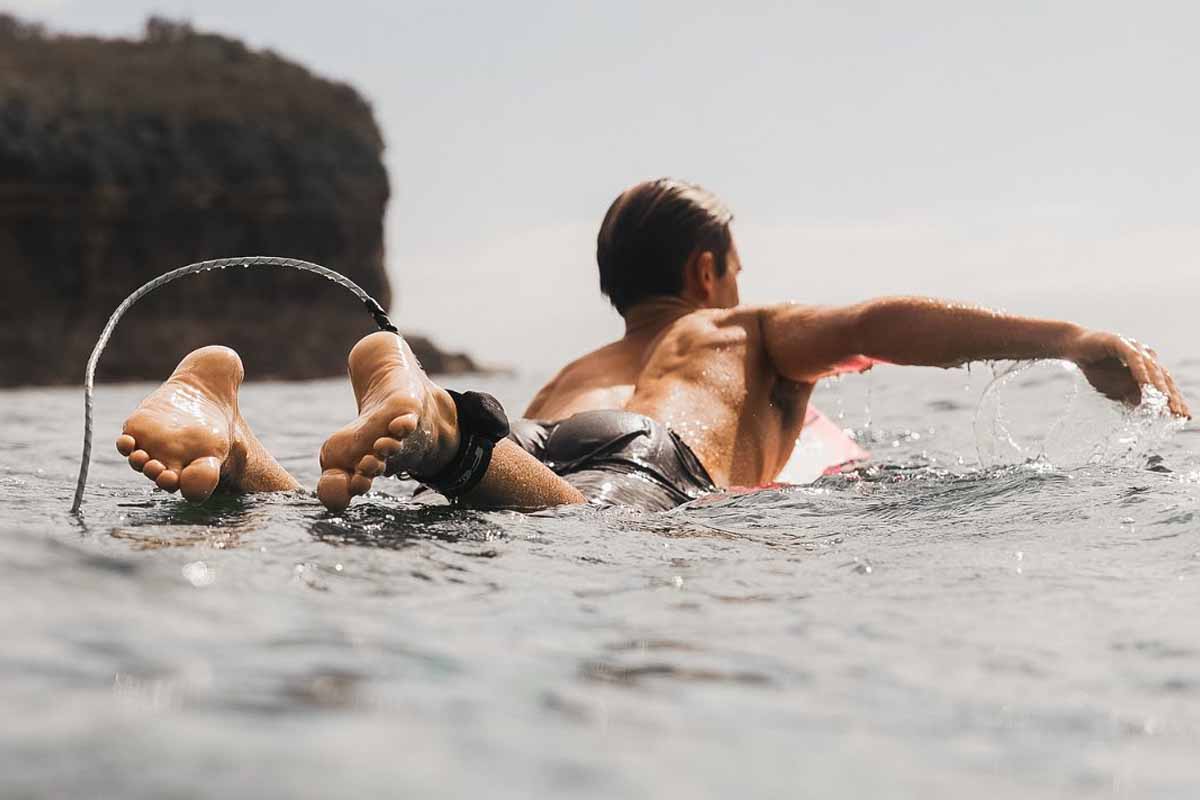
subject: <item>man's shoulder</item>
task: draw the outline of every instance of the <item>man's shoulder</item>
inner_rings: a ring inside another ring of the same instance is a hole
[[[701,323],[721,325],[755,323],[765,315],[787,310],[801,310],[822,308],[822,306],[811,306],[789,301],[785,302],[766,304],[742,304],[729,308],[703,308],[694,310],[683,319]]]
[[[766,307],[754,305],[740,305],[730,308],[712,308],[698,309],[681,318],[676,327],[694,333],[720,333],[740,329],[752,334],[759,330],[763,312]]]
[[[652,349],[666,347],[668,351],[678,354],[698,353],[707,350],[714,350],[734,354],[732,348],[739,350],[745,348],[756,349],[761,347],[761,325],[754,309],[746,305],[727,309],[698,309],[678,319],[659,336]]]
[[[812,304],[805,304],[788,301],[768,304],[741,305],[728,309],[704,310],[710,314],[706,323],[721,326],[741,326],[761,331],[764,326],[780,320],[786,320],[795,328],[796,323],[804,323],[801,327],[810,327],[830,318],[832,314],[845,310],[841,307]]]

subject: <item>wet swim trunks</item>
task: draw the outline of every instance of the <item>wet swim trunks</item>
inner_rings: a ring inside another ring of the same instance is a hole
[[[640,414],[621,410],[598,410],[579,413],[562,421],[550,423],[524,419],[512,421],[509,438],[581,491],[592,504],[629,506],[645,510],[668,510],[717,489],[707,471],[686,443],[662,423]]]

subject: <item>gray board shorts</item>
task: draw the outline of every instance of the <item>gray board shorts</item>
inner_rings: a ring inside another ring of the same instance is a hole
[[[687,444],[665,425],[644,415],[622,410],[597,410],[579,413],[558,422],[519,419],[512,422],[509,438],[575,487],[593,504],[603,506],[626,506],[648,511],[667,510],[718,490],[705,468]]]

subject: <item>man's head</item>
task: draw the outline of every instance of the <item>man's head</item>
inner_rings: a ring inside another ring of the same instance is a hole
[[[635,305],[656,296],[681,297],[705,307],[731,307],[739,303],[737,278],[740,266],[730,230],[732,214],[715,196],[695,184],[665,178],[644,182],[624,191],[610,206],[598,234],[597,251],[601,290],[623,316]]]

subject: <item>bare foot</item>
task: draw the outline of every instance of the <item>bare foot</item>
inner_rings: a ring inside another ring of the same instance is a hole
[[[383,474],[388,465],[399,471],[427,475],[436,474],[452,460],[459,446],[456,406],[449,394],[429,380],[402,338],[392,333],[378,332],[365,337],[356,344],[349,356],[349,369],[359,412],[358,419],[330,436],[321,449],[320,461],[323,472],[317,487],[318,497],[327,508],[336,511],[346,509],[352,497],[368,492],[374,478]]]
[[[245,374],[238,353],[226,347],[212,346],[193,351],[182,360],[170,377],[129,416],[116,443],[118,451],[127,456],[130,466],[170,493],[179,490],[188,501],[204,502],[220,484],[234,491],[286,491],[298,488],[297,482],[268,455],[239,414],[237,392]]]

